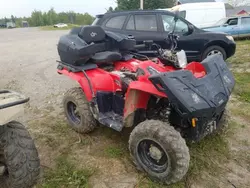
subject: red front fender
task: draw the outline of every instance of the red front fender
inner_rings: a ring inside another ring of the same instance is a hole
[[[127,127],[131,127],[133,124],[134,117],[135,113],[134,112],[138,109],[147,109],[148,102],[151,96],[154,95],[161,97],[167,97],[164,93],[157,90],[152,83],[148,81],[148,82],[134,81],[130,83],[130,84],[125,97],[126,97],[125,101],[124,114],[125,126]]]

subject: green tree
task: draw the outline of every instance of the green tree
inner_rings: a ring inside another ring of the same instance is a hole
[[[59,12],[57,16],[58,22],[63,23],[69,23],[70,22],[69,19],[68,13],[64,12],[60,12],[60,14]]]
[[[11,21],[14,23],[16,23],[15,18],[12,14],[11,16]]]
[[[174,6],[176,1],[177,0],[144,0],[144,9],[152,9],[165,8],[169,8]],[[140,8],[140,0],[117,0],[117,9],[120,10],[135,10]]]
[[[22,18],[20,17],[21,18],[17,18],[15,19],[16,23],[16,27],[22,27]]]
[[[72,11],[69,11],[68,14],[69,22],[73,24],[75,24],[76,18],[76,13]]]
[[[31,15],[30,22],[31,20],[31,26],[43,26],[44,24],[43,15],[41,11],[34,10]]]
[[[45,12],[43,12],[36,10],[33,11],[30,17],[20,17],[18,18],[12,15],[11,14],[11,18],[0,18],[0,23],[6,23],[11,20],[16,22],[16,26],[21,27],[22,27],[22,21],[27,21],[29,24],[29,26],[37,26],[52,25],[59,22],[64,23],[70,23],[82,25],[89,25],[93,22],[94,18],[89,14],[87,13],[83,14],[79,13],[72,12],[74,11],[56,13],[54,9],[52,7],[49,11]]]
[[[51,8],[47,13],[48,17],[49,25],[52,25],[57,23],[57,14],[54,9],[55,8]]]
[[[107,10],[107,12],[113,12],[114,11],[113,7],[109,7]]]
[[[5,16],[4,21],[5,25],[7,22],[9,22],[9,18],[8,20]]]
[[[77,15],[76,13],[76,17],[75,24],[82,25],[90,25],[93,21],[94,18],[90,15],[88,13],[82,14],[78,13]]]
[[[47,12],[44,12],[42,16],[43,17],[43,21],[44,25],[49,25],[52,23],[49,23],[49,18]]]

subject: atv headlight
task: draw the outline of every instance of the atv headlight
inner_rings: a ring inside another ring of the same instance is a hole
[[[234,38],[232,36],[228,35],[226,37],[230,40],[234,42]]]

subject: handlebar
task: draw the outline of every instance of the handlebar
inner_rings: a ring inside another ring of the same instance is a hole
[[[139,49],[146,48],[146,45],[144,44],[138,44],[140,45],[135,45],[134,47],[135,49]]]

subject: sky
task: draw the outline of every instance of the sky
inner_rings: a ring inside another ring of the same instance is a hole
[[[47,11],[52,7],[54,8],[56,12],[67,11],[71,11],[69,10],[76,12],[83,13],[87,12],[93,16],[100,14],[105,13],[107,8],[108,9],[111,5],[112,8],[116,7],[116,0],[0,0],[0,18],[5,17],[9,17],[12,15],[19,17],[28,16],[30,16],[32,11],[36,9],[36,10]],[[218,1],[222,1],[226,2],[229,0],[216,0]]]
[[[47,11],[52,7],[54,8],[56,12],[67,11],[71,10],[76,12],[83,13],[87,12],[93,16],[97,14],[101,14],[106,12],[106,8],[107,10],[110,6],[115,8],[116,4],[116,0],[0,0],[0,18],[3,17],[9,17],[12,15],[19,17],[22,16],[29,16],[32,14],[31,13],[34,9],[43,11]]]

